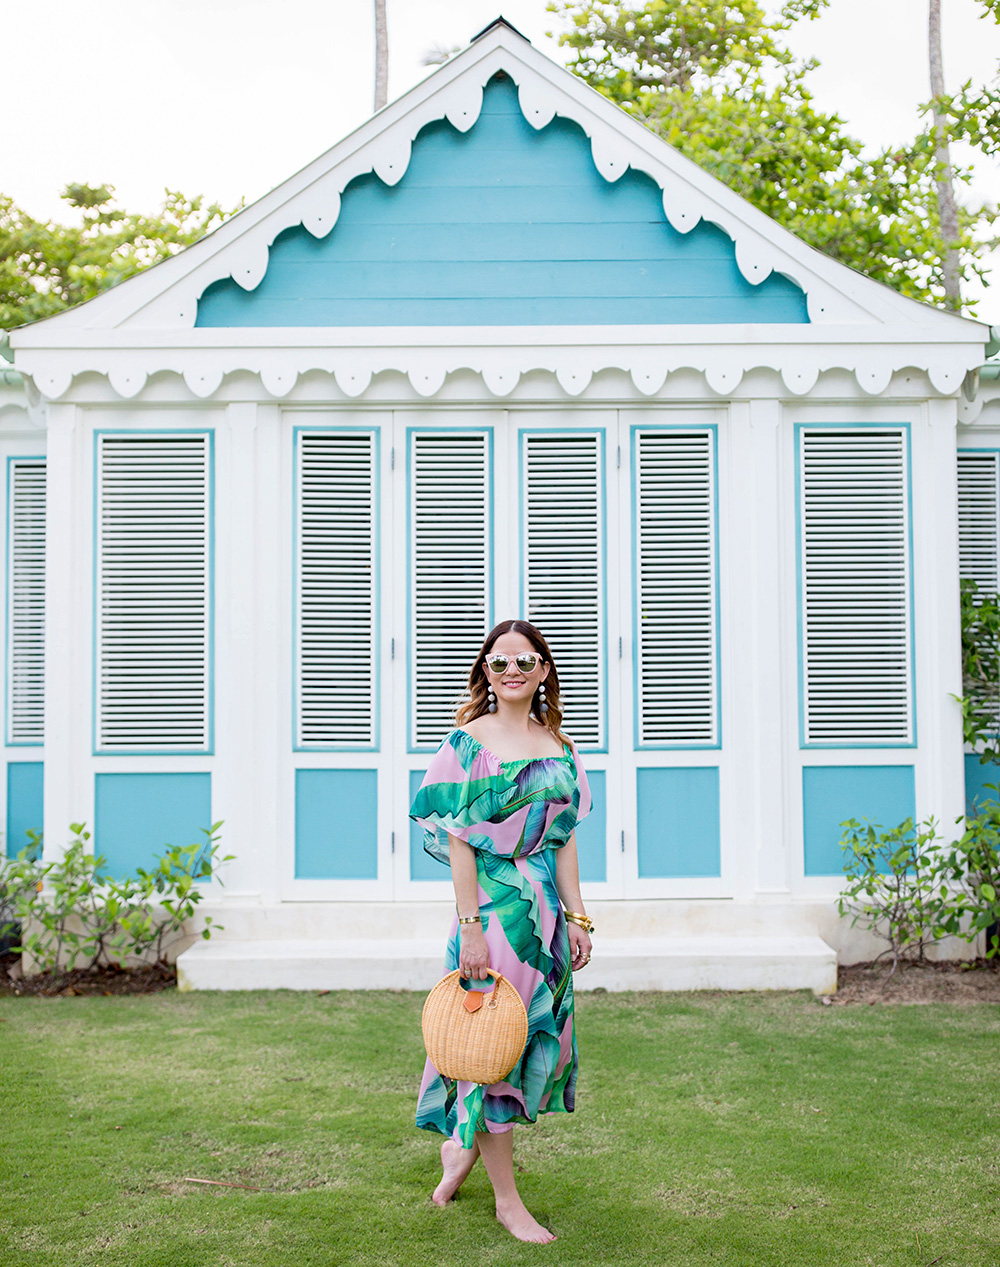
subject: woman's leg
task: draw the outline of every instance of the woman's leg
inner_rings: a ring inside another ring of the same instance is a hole
[[[464,1149],[456,1141],[448,1139],[441,1145],[441,1158],[444,1175],[432,1195],[432,1200],[437,1204],[442,1206],[448,1203],[468,1176],[480,1154],[479,1141],[480,1137],[477,1133],[473,1149]]]
[[[556,1239],[554,1235],[535,1220],[525,1207],[516,1187],[513,1168],[513,1129],[500,1133],[477,1132],[476,1140],[495,1194],[497,1218],[515,1238],[526,1242],[546,1243]]]

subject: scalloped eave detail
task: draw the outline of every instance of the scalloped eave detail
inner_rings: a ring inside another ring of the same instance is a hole
[[[98,366],[83,352],[53,360],[44,354],[24,355],[20,369],[34,380],[42,396],[54,402],[66,394],[77,374],[103,372],[118,397],[132,401],[140,394],[148,378],[163,371],[181,375],[193,396],[205,400],[215,395],[227,374],[250,373],[261,378],[262,400],[287,398],[300,376],[314,370],[332,374],[345,397],[358,398],[367,391],[374,376],[386,372],[402,373],[420,398],[431,399],[441,391],[448,375],[464,370],[480,375],[489,393],[498,400],[509,396],[524,375],[538,370],[554,375],[568,399],[585,393],[595,374],[613,369],[629,375],[637,392],[648,399],[661,391],[668,377],[684,369],[702,374],[714,394],[724,398],[736,392],[746,373],[767,368],[780,376],[787,398],[805,398],[816,386],[822,373],[834,370],[850,371],[866,396],[882,395],[896,373],[913,368],[927,375],[929,391],[948,398],[959,393],[967,371],[959,354],[949,360],[933,347],[918,365],[914,346],[886,349],[881,356],[872,347],[801,348],[794,357],[780,354],[780,350],[722,345],[715,347],[605,347],[601,349],[549,345],[534,347],[398,348],[176,349],[151,355],[149,350],[118,350],[110,365]],[[970,364],[977,357],[964,349]]]

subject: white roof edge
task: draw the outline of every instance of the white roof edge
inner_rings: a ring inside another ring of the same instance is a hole
[[[902,326],[940,342],[985,342],[989,330],[984,324],[913,301],[841,264],[801,241],[574,75],[552,61],[507,26],[499,24],[308,165],[194,245],[76,308],[11,333],[13,347],[65,346],[71,330],[101,332],[106,346],[112,335],[186,332],[187,340],[208,347],[217,331],[193,330],[199,296],[211,282],[229,276],[247,289],[254,289],[266,272],[270,244],[280,231],[300,223],[318,237],[330,231],[337,220],[342,189],[357,176],[373,171],[388,184],[395,184],[407,170],[413,138],[427,124],[443,117],[464,132],[478,119],[485,83],[499,71],[506,71],[517,84],[521,109],[532,127],[543,128],[557,113],[579,124],[590,138],[595,165],[604,178],[614,182],[630,168],[646,172],[664,191],[664,210],[673,228],[686,233],[703,219],[719,226],[734,241],[738,266],[750,282],[759,283],[775,270],[788,276],[806,291],[812,327],[862,327],[867,339],[883,326]],[[716,326],[680,327],[703,337]],[[773,336],[775,326],[743,327]],[[332,329],[319,332],[329,346]]]

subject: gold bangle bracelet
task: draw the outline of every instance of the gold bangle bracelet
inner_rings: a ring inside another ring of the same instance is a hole
[[[585,930],[588,934],[592,934],[596,931],[592,920],[586,914],[564,910],[564,915],[566,920],[574,923]]]
[[[458,923],[461,925],[466,925],[480,923],[482,922],[480,914],[477,914],[473,916],[466,917],[458,916]]]

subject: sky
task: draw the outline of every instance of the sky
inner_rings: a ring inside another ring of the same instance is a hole
[[[157,209],[166,187],[233,206],[254,200],[330,147],[372,113],[374,27],[368,0],[147,0],[0,0],[0,29],[7,49],[36,50],[36,55],[5,58],[5,97],[9,104],[0,152],[0,189],[36,218],[73,218],[58,194],[68,182],[114,185],[119,202],[132,212]],[[819,108],[838,112],[853,132],[872,147],[902,142],[917,131],[917,104],[929,96],[926,39],[927,0],[834,0],[819,20],[799,24],[788,39],[795,53],[821,61],[810,82]],[[568,55],[549,34],[562,28],[543,0],[387,0],[390,54],[389,98],[400,96],[433,69],[421,64],[429,49],[462,47],[500,12],[535,44],[560,63]],[[942,0],[944,65],[947,88],[992,78],[1000,61],[1000,29],[973,0]],[[980,158],[974,193],[1000,202],[1000,168]],[[1000,324],[1000,252],[996,252],[996,284],[983,301],[979,317]]]

